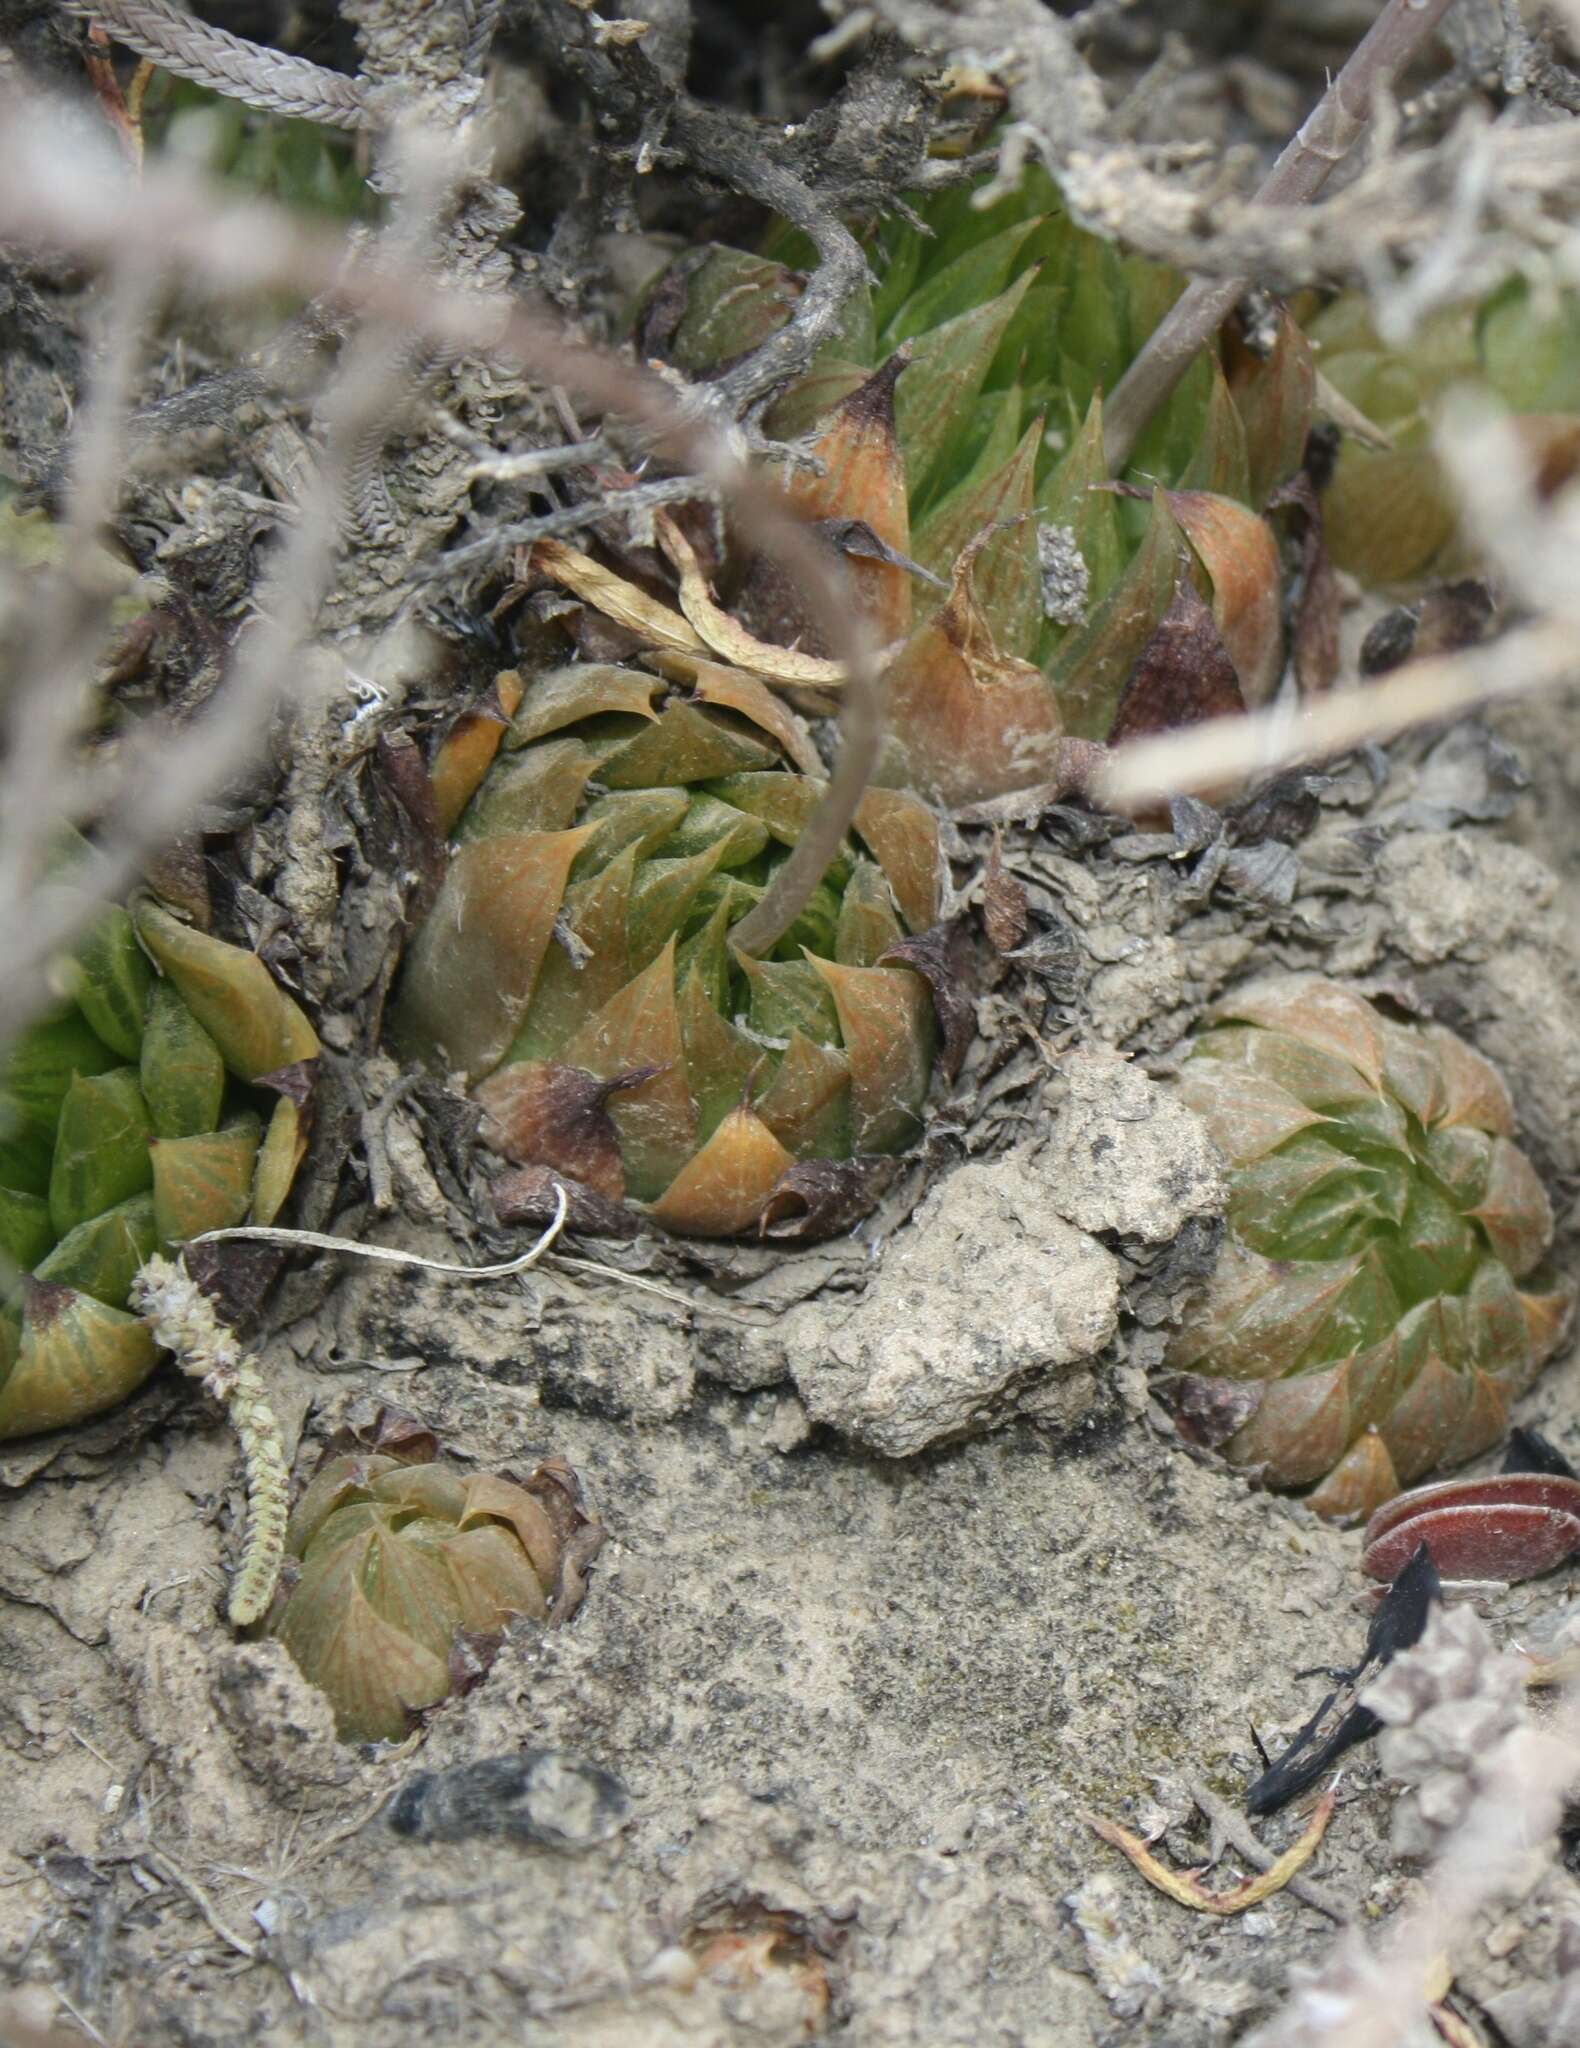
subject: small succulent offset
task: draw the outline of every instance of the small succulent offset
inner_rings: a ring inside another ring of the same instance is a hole
[[[1115,491],[1103,455],[1103,400],[1182,288],[1178,275],[1074,227],[1046,173],[1028,170],[1017,192],[980,211],[964,185],[920,206],[929,234],[895,217],[879,224],[868,246],[877,287],[858,291],[833,342],[767,418],[782,437],[811,432],[822,474],[788,473],[791,498],[842,547],[883,642],[900,646],[885,672],[892,742],[887,777],[956,803],[1038,780],[1059,736],[1109,738],[1138,659],[1186,583],[1200,587],[1231,663],[1221,685],[1243,704],[1265,701],[1282,669],[1279,548],[1263,510],[1302,464],[1316,383],[1309,349],[1294,322],[1281,315],[1262,356],[1237,343],[1203,352],[1145,432]],[[720,246],[671,270],[647,300],[638,344],[699,376],[747,351],[789,316],[813,254],[791,231],[781,229],[759,255]],[[803,622],[773,615],[776,587],[753,564],[725,566],[731,604],[781,637]],[[842,530],[855,520],[868,530],[854,545]],[[907,564],[938,580],[932,590]]]
[[[1366,1515],[1429,1469],[1471,1459],[1503,1434],[1510,1402],[1529,1385],[1565,1330],[1573,1296],[1537,1272],[1553,1232],[1550,1204],[1532,1165],[1514,1141],[1511,1099],[1495,1068],[1448,1029],[1392,1022],[1361,995],[1333,981],[1294,976],[1261,983],[1213,1008],[1178,1083],[1184,1100],[1202,1116],[1230,1167],[1226,1241],[1213,1276],[1170,1347],[1183,1419],[1219,1440],[1228,1458],[1282,1487],[1313,1487],[1308,1504],[1331,1518]]]
[[[751,958],[731,945],[732,927],[756,904],[823,798],[821,763],[799,723],[759,680],[705,661],[689,660],[683,688],[638,671],[588,664],[500,684],[516,715],[492,723],[498,758],[468,802],[481,769],[473,719],[451,736],[433,763],[440,823],[457,841],[435,900],[410,949],[391,1023],[397,1049],[463,1076],[486,1112],[484,1138],[510,1160],[563,1173],[611,1205],[638,1200],[664,1229],[715,1237],[750,1229],[805,1182],[798,1169],[902,1149],[919,1132],[936,1032],[925,955],[915,944],[938,918],[942,871],[935,819],[919,800],[897,791],[868,792],[849,838],[804,910],[768,958]]]
[[[342,1738],[355,1741],[397,1740],[408,1734],[416,1714],[439,1703],[484,1668],[465,1639],[496,1635],[517,1616],[557,1624],[573,1616],[585,1590],[584,1568],[602,1540],[602,1526],[584,1510],[576,1478],[562,1459],[547,1460],[527,1480],[470,1472],[438,1458],[432,1434],[417,1428],[382,1435],[387,1448],[334,1455],[307,1486],[291,1515],[285,1546],[297,1565],[294,1587],[277,1607],[270,1626],[310,1681],[329,1697]]]
[[[69,967],[70,998],[23,1034],[0,1065],[0,1440],[61,1427],[95,1416],[125,1398],[153,1372],[161,1353],[146,1322],[126,1310],[134,1279],[145,1260],[209,1229],[275,1221],[303,1156],[311,1067],[320,1047],[312,1025],[256,955],[186,925],[161,906],[105,912]]]

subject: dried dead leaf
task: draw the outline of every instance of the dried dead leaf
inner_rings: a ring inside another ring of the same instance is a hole
[[[843,1232],[870,1213],[897,1169],[891,1159],[867,1157],[848,1160],[815,1159],[798,1162],[779,1176],[759,1217],[759,1235],[785,1242],[815,1242]]]
[[[844,665],[756,639],[744,626],[715,602],[694,549],[672,517],[661,510],[654,515],[654,529],[664,552],[680,576],[679,602],[683,615],[708,649],[747,670],[780,683],[827,687],[840,685],[847,679]]]
[[[612,620],[640,635],[646,643],[693,653],[707,653],[707,646],[686,619],[633,583],[560,540],[549,538],[534,543],[529,559],[529,568],[552,578]]]
[[[890,946],[883,957],[885,963],[896,962],[916,970],[928,984],[942,1042],[939,1064],[946,1079],[953,1079],[959,1070],[975,1027],[975,1007],[971,973],[970,944],[963,921],[957,919],[934,926]]]
[[[1002,862],[1002,832],[995,828],[982,888],[983,921],[990,941],[1000,954],[1011,952],[1024,939],[1029,923],[1027,894],[1023,884],[1007,872]]]
[[[1237,673],[1214,618],[1187,575],[1180,576],[1172,604],[1146,643],[1121,695],[1109,741],[1114,745],[1160,732],[1176,730],[1216,717],[1242,712],[1246,708]]]
[[[480,1135],[488,1147],[517,1164],[551,1167],[616,1203],[625,1197],[625,1176],[618,1134],[606,1107],[610,1096],[654,1078],[654,1068],[638,1067],[601,1079],[579,1068],[545,1060],[526,1060],[501,1067],[474,1091],[485,1113]]]
[[[1302,469],[1268,498],[1268,509],[1295,510],[1301,519],[1302,585],[1293,623],[1293,661],[1297,683],[1304,695],[1324,694],[1337,678],[1340,662],[1340,595],[1337,576],[1327,551],[1320,501],[1308,472]]]

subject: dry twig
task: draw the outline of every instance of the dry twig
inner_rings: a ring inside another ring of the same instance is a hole
[[[1306,1828],[1293,1844],[1256,1875],[1221,1893],[1210,1892],[1194,1872],[1176,1872],[1161,1862],[1139,1836],[1100,1816],[1085,1815],[1086,1822],[1100,1837],[1122,1851],[1148,1882],[1173,1900],[1196,1911],[1223,1917],[1246,1911],[1282,1890],[1310,1859],[1321,1842],[1336,1806],[1336,1787],[1321,1797]]]
[[[1400,74],[1434,30],[1453,0],[1387,0],[1387,5],[1256,192],[1256,203],[1264,207],[1292,207],[1314,197],[1365,129],[1378,96]],[[1125,373],[1104,410],[1105,453],[1111,472],[1121,471],[1148,420],[1169,395],[1195,355],[1212,337],[1248,286],[1246,277],[1215,281],[1198,278],[1190,284]]]

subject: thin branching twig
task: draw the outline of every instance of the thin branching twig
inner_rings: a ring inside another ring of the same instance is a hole
[[[1365,130],[1378,97],[1414,57],[1437,26],[1453,0],[1390,0],[1258,189],[1255,202],[1266,207],[1294,207],[1315,196]],[[1148,340],[1118,384],[1104,411],[1105,454],[1112,473],[1122,469],[1148,420],[1169,395],[1196,354],[1212,337],[1247,288],[1247,278],[1194,279]]]

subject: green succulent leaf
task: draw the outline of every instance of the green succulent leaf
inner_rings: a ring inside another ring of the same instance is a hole
[[[53,1135],[67,1091],[76,1077],[102,1074],[122,1064],[121,1058],[99,1038],[74,1006],[32,1026],[22,1034],[7,1057],[0,1078],[0,1099],[10,1108],[12,1128],[4,1136],[13,1137],[30,1128]]]
[[[31,1269],[48,1251],[56,1239],[48,1202],[41,1194],[9,1187],[0,1182],[0,1259],[21,1270]],[[0,1264],[0,1287],[5,1284],[4,1266]]]
[[[259,956],[189,927],[154,904],[140,906],[135,921],[141,939],[204,1029],[212,1036],[231,1072],[248,1082],[319,1054],[317,1035],[298,1005],[281,990]]]
[[[1054,658],[1055,685],[1067,730],[1080,737],[1100,738],[1108,733],[1125,682],[1142,650],[1173,598],[1183,538],[1161,490],[1155,492],[1143,542],[1109,592],[1091,611],[1085,624],[1071,629]]]
[[[24,1281],[22,1317],[16,1355],[0,1389],[0,1439],[65,1427],[104,1412],[133,1392],[151,1373],[159,1357],[152,1337],[143,1321],[70,1287]]]
[[[155,1134],[162,1139],[188,1138],[217,1128],[226,1086],[225,1063],[217,1045],[170,983],[158,983],[150,993],[143,1036],[139,1080]]]
[[[250,1210],[261,1135],[260,1120],[249,1114],[213,1132],[180,1138],[155,1140],[152,1150],[154,1212],[159,1242],[168,1249],[208,1231],[232,1227],[244,1221]]]
[[[49,1204],[53,1228],[60,1237],[111,1206],[151,1188],[153,1176],[149,1148],[154,1129],[134,1069],[123,1067],[95,1076],[78,1076],[69,1084],[60,1112],[50,1181]]]
[[[1029,274],[991,301],[933,328],[915,343],[895,389],[896,426],[910,491],[913,519],[960,480],[968,464],[955,454],[953,423],[975,402],[1010,324],[1031,281]]]
[[[147,1194],[135,1196],[74,1227],[34,1263],[34,1278],[41,1282],[73,1288],[113,1308],[124,1309],[137,1271],[159,1246],[154,1199]]]
[[[80,1011],[99,1038],[126,1060],[136,1061],[140,1054],[144,1017],[154,977],[127,912],[117,906],[105,913],[79,947],[71,976],[72,993]]]
[[[22,1035],[0,1069],[0,1285],[12,1302],[0,1312],[0,1441],[85,1420],[123,1399],[154,1370],[160,1356],[146,1324],[124,1312],[139,1268],[162,1246],[210,1228],[277,1217],[303,1155],[317,1035],[254,955],[190,929],[149,902],[132,915],[118,908],[102,915],[68,971],[73,1001]],[[266,1166],[259,1142],[262,1123],[247,1083],[268,1062],[295,1052],[269,1080],[277,1092]],[[233,1066],[199,1016],[199,1010],[224,1034]]]

